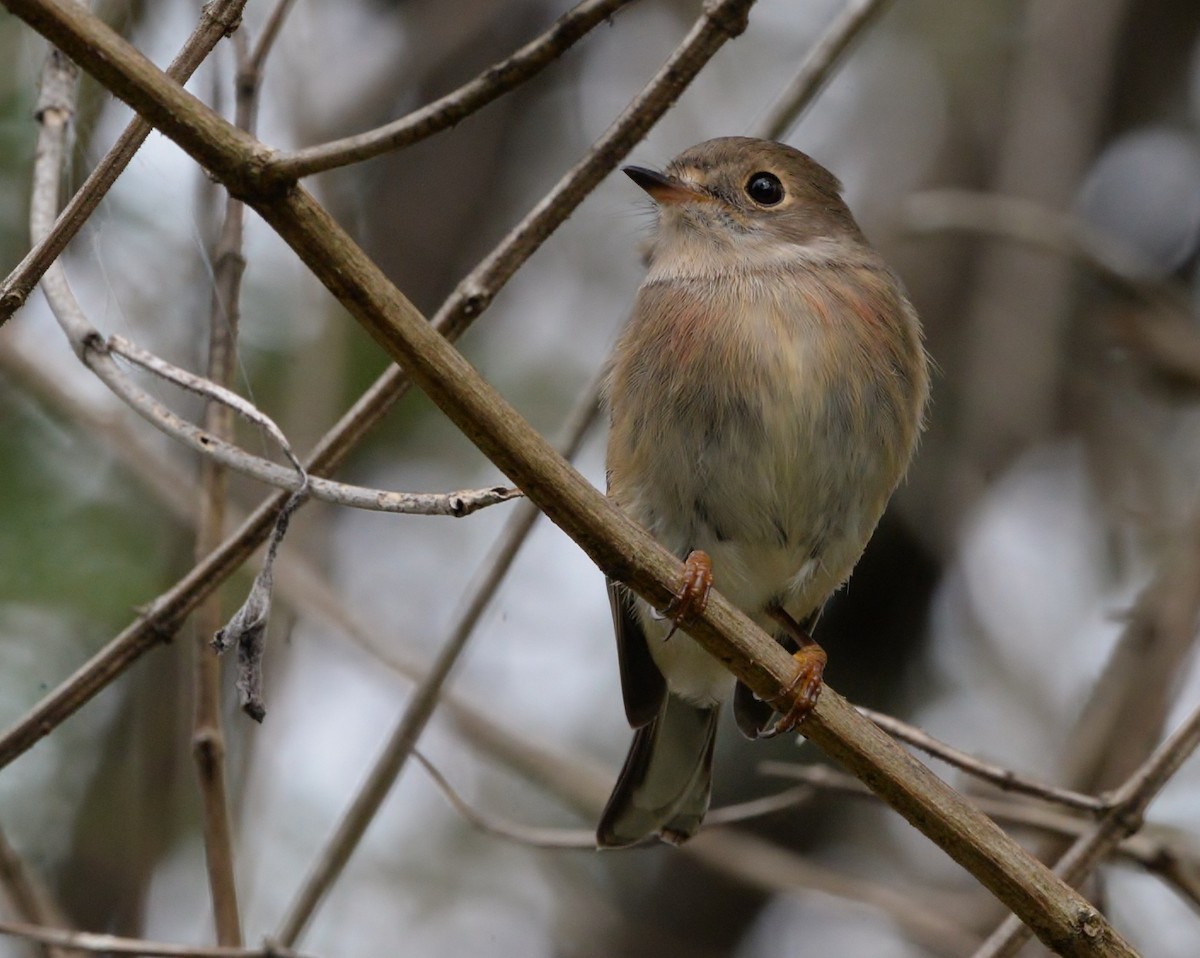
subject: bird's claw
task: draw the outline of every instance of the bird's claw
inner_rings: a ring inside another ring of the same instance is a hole
[[[780,716],[772,724],[760,733],[760,738],[769,738],[793,731],[806,719],[816,705],[823,683],[823,673],[827,660],[827,655],[821,647],[810,640],[810,644],[803,647],[792,655],[798,666],[798,671],[785,689],[770,704]]]
[[[694,550],[689,553],[684,562],[684,569],[676,593],[664,612],[665,617],[670,618],[673,624],[665,639],[670,638],[681,625],[685,625],[701,615],[705,610],[713,581],[711,558],[703,550]]]

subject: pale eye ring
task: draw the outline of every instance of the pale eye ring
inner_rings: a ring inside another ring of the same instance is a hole
[[[751,175],[745,186],[745,192],[754,202],[761,206],[775,206],[783,200],[785,193],[783,185],[778,177],[771,172],[761,171]]]

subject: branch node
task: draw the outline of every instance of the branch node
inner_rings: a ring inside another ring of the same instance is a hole
[[[1110,815],[1119,827],[1121,834],[1127,837],[1138,833],[1145,824],[1144,809],[1139,807],[1139,803],[1125,803],[1113,809]]]
[[[49,63],[43,74],[43,80],[34,112],[35,119],[40,123],[44,122],[47,114],[51,112],[60,113],[67,121],[74,113],[75,88],[80,72],[78,65],[57,47],[52,47],[48,54]]]
[[[477,287],[466,294],[462,302],[461,311],[465,317],[475,317],[487,309],[492,299],[492,294],[481,287]]]
[[[1102,939],[1105,934],[1106,924],[1098,912],[1090,908],[1081,908],[1077,918],[1077,926],[1081,935],[1089,941],[1096,942]]]
[[[224,739],[218,731],[210,726],[204,726],[196,731],[192,740],[193,753],[207,768],[211,768],[219,764],[225,755]]]
[[[733,5],[721,0],[707,0],[703,11],[711,24],[732,39],[742,34],[748,26],[750,5],[754,1]]]
[[[89,328],[87,332],[75,339],[73,344],[78,358],[87,365],[89,357],[108,355],[110,350],[106,337],[94,328]]]
[[[147,633],[157,642],[168,644],[172,642],[177,630],[177,623],[173,617],[160,617],[162,614],[157,606],[157,602],[147,606],[135,606],[134,610]]]
[[[10,317],[20,309],[26,301],[31,289],[28,285],[18,284],[4,290],[0,295],[0,323]]]
[[[236,9],[236,15],[231,15],[228,5],[219,3],[215,0],[208,0],[203,4],[201,22],[207,21],[222,27],[224,37],[229,38],[241,25],[242,21],[241,8]]]

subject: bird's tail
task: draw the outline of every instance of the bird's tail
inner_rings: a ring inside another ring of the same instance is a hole
[[[630,750],[597,828],[597,842],[601,848],[633,845],[655,835],[675,844],[683,842],[698,830],[709,804],[715,737],[719,708],[697,708],[675,695],[668,694],[658,715],[636,731]]]

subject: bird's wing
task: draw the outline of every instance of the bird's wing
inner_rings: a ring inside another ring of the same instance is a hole
[[[635,613],[633,596],[619,583],[610,579],[607,584],[617,644],[621,682],[625,709],[628,721],[633,728],[643,728],[659,714],[667,694],[666,682],[650,654],[645,635]]]

